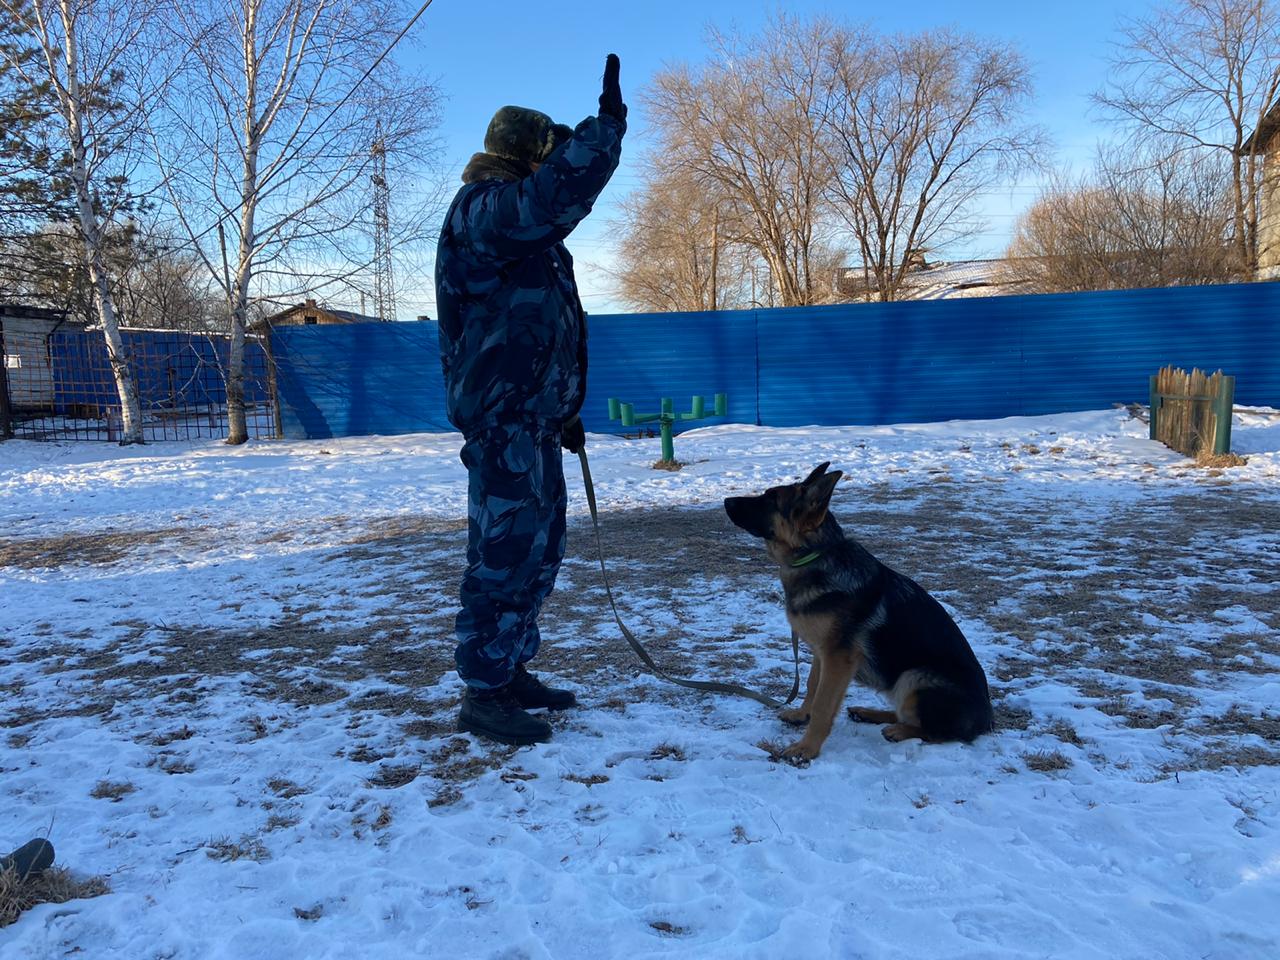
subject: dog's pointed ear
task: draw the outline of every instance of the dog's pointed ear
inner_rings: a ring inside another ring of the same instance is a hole
[[[806,486],[812,483],[819,478],[823,476],[830,465],[829,461],[819,465],[802,481],[802,485]]]
[[[805,486],[802,493],[801,506],[797,518],[798,525],[805,530],[813,530],[820,526],[826,518],[830,499],[836,485],[843,475],[841,471],[834,471],[822,475],[813,482]]]

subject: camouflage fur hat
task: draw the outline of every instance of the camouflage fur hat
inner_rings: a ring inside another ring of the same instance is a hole
[[[501,157],[526,163],[542,163],[562,143],[572,135],[572,129],[562,124],[555,124],[547,114],[528,108],[507,105],[496,112],[489,125],[484,142],[486,152]]]

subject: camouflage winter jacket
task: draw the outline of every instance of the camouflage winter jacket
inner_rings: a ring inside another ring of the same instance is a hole
[[[455,198],[444,222],[437,249],[436,278],[439,337],[449,420],[468,437],[500,423],[524,420],[556,430],[582,407],[586,381],[586,323],[573,275],[572,260],[562,241],[587,215],[618,165],[625,123],[608,116],[585,119],[533,175],[514,163],[488,154],[476,154],[463,176],[466,183]]]

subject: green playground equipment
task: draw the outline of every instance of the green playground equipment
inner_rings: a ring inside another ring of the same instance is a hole
[[[674,462],[672,426],[676,421],[699,420],[709,416],[722,417],[727,416],[727,393],[715,393],[714,398],[713,412],[707,413],[704,395],[696,395],[692,397],[690,413],[678,413],[674,411],[674,404],[672,398],[662,398],[660,404],[661,412],[652,414],[636,414],[633,404],[620,402],[617,398],[608,398],[609,417],[611,421],[621,420],[622,425],[628,427],[657,420],[661,424],[662,462]]]

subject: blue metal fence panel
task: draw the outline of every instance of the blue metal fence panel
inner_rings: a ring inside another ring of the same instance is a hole
[[[1237,377],[1236,402],[1247,405],[1280,404],[1280,284],[1257,283],[1214,286],[1146,289],[1010,298],[1012,307],[1020,311],[1024,385],[1021,412],[1029,415],[1105,407],[1117,402],[1147,402],[1147,378],[1165,364],[1211,372],[1219,368]]]
[[[592,316],[589,320],[588,389],[581,416],[588,432],[605,433],[636,432],[608,419],[607,401],[611,397],[634,404],[637,413],[657,413],[662,397],[672,398],[677,411],[688,411],[693,395],[704,395],[711,411],[715,392],[728,394],[727,418],[709,418],[675,426],[675,432],[722,422],[758,423],[755,315],[752,311],[725,312],[681,313]]]
[[[1093,409],[1146,399],[1148,376],[1165,364],[1223,370],[1236,376],[1238,403],[1280,406],[1280,284],[1254,284],[707,313],[594,316],[590,319],[588,392],[582,418],[590,432],[628,432],[606,416],[609,396],[634,403],[638,412],[654,412],[665,395],[685,410],[692,394],[729,394],[729,421],[780,426],[888,423],[991,418]],[[273,336],[285,436],[296,437],[448,430],[434,321],[415,323],[280,328]]]
[[[760,422],[775,426],[883,423],[1006,416],[1016,401],[1019,353],[1013,316],[993,298],[976,309],[972,300],[965,311],[957,311],[958,302],[940,301],[761,310],[758,319],[760,363]]]
[[[223,407],[226,401],[225,374],[230,345],[227,337],[171,331],[125,330],[120,333],[124,350],[131,360],[138,387],[141,406],[145,410],[185,407]],[[55,413],[63,414],[80,407],[114,408],[120,404],[102,333],[98,331],[57,331],[48,338],[54,383]],[[245,342],[244,390],[246,403],[266,403],[271,399],[264,346],[254,338]]]
[[[1166,363],[1236,374],[1238,403],[1276,404],[1280,398],[1280,284],[1233,285],[854,305],[759,311],[760,422],[777,426],[893,423],[988,418],[1104,408],[1114,403],[1146,401],[1148,376]]]
[[[60,415],[66,414],[71,406],[107,407],[119,404],[118,393],[111,375],[102,333],[81,331],[57,331],[49,336],[49,346],[54,386],[54,412]]]
[[[374,434],[385,435],[452,430],[445,413],[443,380],[439,357],[437,325],[433,320],[401,323],[374,323],[278,327],[271,334],[282,428],[285,438],[321,438]]]

